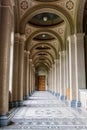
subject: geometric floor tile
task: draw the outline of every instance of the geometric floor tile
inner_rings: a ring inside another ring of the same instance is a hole
[[[0,130],[87,130],[87,111],[81,108],[76,108],[78,109],[68,107],[67,104],[62,101],[59,100],[58,97],[53,96],[51,93],[42,91],[36,91],[30,98],[29,96],[29,100],[25,101],[24,102],[24,106],[20,108],[14,109],[14,114],[11,119],[11,124],[8,126],[0,128]]]

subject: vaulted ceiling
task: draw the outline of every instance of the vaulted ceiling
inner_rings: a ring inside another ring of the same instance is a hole
[[[59,58],[59,51],[63,51],[66,49],[67,45],[67,38],[70,34],[71,35],[76,32],[76,19],[79,3],[80,0],[15,0],[15,21],[16,25],[15,30],[16,34],[18,32],[23,35],[25,35],[26,39],[25,46],[25,50],[30,51],[30,59],[32,59],[35,66],[37,68],[41,66],[44,66],[48,68],[48,69],[51,67],[55,60]]]

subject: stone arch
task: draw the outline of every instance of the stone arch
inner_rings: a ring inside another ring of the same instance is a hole
[[[65,9],[58,5],[56,6],[57,5],[45,4],[40,4],[39,6],[37,5],[28,10],[22,18],[20,22],[20,25],[21,33],[24,33],[25,26],[27,22],[28,22],[32,15],[33,17],[34,15],[39,13],[42,12],[48,12],[46,11],[52,12],[58,15],[66,22],[69,27],[69,31],[72,35],[74,32],[74,23],[72,18],[69,14]]]
[[[46,57],[44,57],[47,61],[47,63],[52,64],[52,60],[51,62],[50,59]],[[35,58],[33,62],[35,63],[36,61],[40,61],[38,57],[36,58]],[[42,63],[44,62],[42,61],[41,61]]]
[[[35,64],[35,66],[38,64],[43,64],[47,66],[49,70],[50,66],[51,67],[49,63],[47,61],[46,64],[42,62],[38,62],[38,60]]]
[[[75,31],[77,33],[83,33],[83,20],[84,8],[86,1],[87,0],[78,0],[77,13],[76,18],[76,22],[75,26],[76,24]]]
[[[54,58],[50,52],[46,51],[39,51],[33,54],[35,55],[33,55],[32,56],[32,60],[34,56],[35,57],[36,54],[37,55],[42,52],[44,53],[47,53],[51,58],[54,64]]]
[[[31,41],[36,35],[44,33],[47,33],[51,35],[57,39],[58,41],[60,50],[63,49],[63,42],[61,38],[55,31],[48,29],[44,30],[46,29],[40,29],[36,31],[31,34],[27,40],[26,43],[25,49],[28,50],[29,50],[29,45],[31,42]]]
[[[52,48],[55,53],[56,58],[57,56],[57,51],[53,46],[48,43],[44,43],[43,45],[45,45],[51,48],[51,50]],[[30,53],[31,51],[31,56],[33,52],[33,51],[35,48],[40,46],[42,44],[40,43],[37,44],[31,48]]]

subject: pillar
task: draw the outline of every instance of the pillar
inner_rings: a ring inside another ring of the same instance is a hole
[[[19,47],[19,52],[18,65],[18,96],[17,94],[18,102],[18,106],[22,106],[23,104],[23,76],[24,62],[24,50],[25,36],[23,35],[20,36]]]
[[[30,59],[29,62],[30,66],[29,71],[30,82],[29,84],[30,92],[30,96],[32,92],[32,59]]]
[[[56,84],[56,77],[57,79],[56,75],[57,71],[56,73],[57,69],[57,60],[55,60],[54,67],[54,87],[55,97],[57,95],[57,91]]]
[[[28,51],[24,51],[24,79],[23,77],[24,81],[24,91],[23,94],[24,92],[23,96],[24,94],[24,99],[27,100],[29,96],[29,52]]]
[[[70,101],[69,105],[72,107],[75,107],[76,105],[76,74],[75,73],[76,69],[75,66],[76,68],[75,63],[75,39],[74,35],[70,35],[72,36],[68,37],[69,45],[69,69],[70,83]]]
[[[59,97],[62,101],[64,98],[64,51],[60,51],[59,53],[60,57],[60,97]]]
[[[69,72],[69,48],[67,48],[66,55],[66,81],[67,93],[67,98],[68,102],[70,99],[70,82],[69,77],[70,79]],[[68,46],[68,45],[67,44],[67,46]]]
[[[17,101],[18,101],[17,97],[18,87],[18,60],[19,52],[18,54],[19,50],[19,44],[20,34],[18,33],[15,34],[14,43],[14,51],[13,64],[13,76],[12,89],[12,106],[15,107],[19,104],[18,103]]]
[[[52,92],[54,95],[54,64],[52,64]]]
[[[74,35],[75,39],[75,60],[76,72],[75,70],[76,74],[76,107],[80,107],[81,105],[79,93],[80,88],[81,89],[85,89],[86,87],[85,71],[85,62],[84,53],[85,55],[84,48],[84,34],[80,33],[78,34],[76,34]]]
[[[56,82],[57,92],[57,96],[61,95],[60,94],[60,60],[58,58],[57,60],[56,67],[57,65],[56,75],[57,79],[56,77]]]
[[[0,126],[4,126],[8,124],[7,111],[8,113],[8,104],[9,90],[8,85],[9,87],[9,69],[10,53],[10,47],[11,39],[10,41],[11,33],[11,16],[12,12],[9,2],[6,1],[8,0],[1,0],[0,13]]]

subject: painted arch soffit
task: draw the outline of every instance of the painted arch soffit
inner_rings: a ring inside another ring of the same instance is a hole
[[[65,38],[64,40],[66,29],[66,23],[64,22],[62,23],[57,26],[49,27],[49,26],[45,28],[49,28],[54,31],[56,32],[54,33],[57,33],[61,38],[64,43]],[[31,34],[35,31],[36,31],[40,28],[42,27],[37,27],[39,28],[35,27],[34,27],[28,24],[26,24],[25,29],[25,35],[27,40]]]
[[[39,4],[41,5],[36,5],[36,6],[31,8],[30,10],[29,8],[27,12],[26,10],[26,12],[23,16],[20,22],[20,27],[21,33],[24,33],[25,26],[28,21],[34,16],[40,13],[41,12],[50,12],[51,14],[51,12],[55,14],[60,16],[65,22],[66,20],[67,25],[71,26],[70,27],[70,29],[69,29],[72,34],[74,30],[74,25],[72,16],[69,14],[69,12],[59,5],[55,4]]]
[[[34,37],[40,34],[45,33],[51,35],[59,42],[56,43],[60,45],[58,45],[59,49],[62,49],[63,47],[63,42],[60,36],[56,33],[54,33],[56,32],[48,28],[46,30],[44,29],[38,29],[38,30],[33,32],[29,37],[26,42],[25,47],[26,50],[29,50],[30,46],[31,43],[32,45],[32,41]]]

